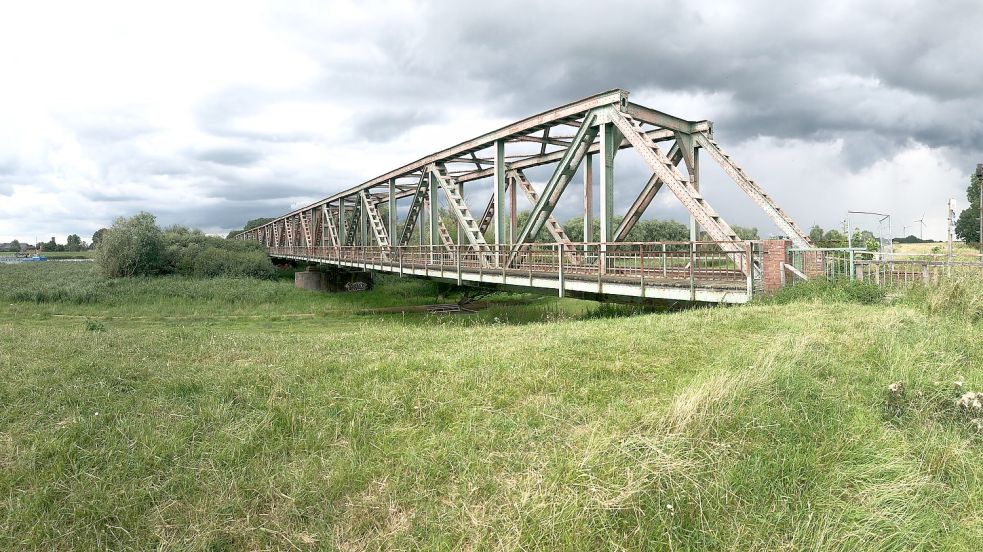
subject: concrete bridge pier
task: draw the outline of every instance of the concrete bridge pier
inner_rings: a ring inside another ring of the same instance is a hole
[[[373,285],[372,273],[364,270],[356,270],[340,267],[321,265],[309,265],[306,269],[295,273],[295,287],[312,291],[329,292],[352,291],[362,291],[370,289]]]

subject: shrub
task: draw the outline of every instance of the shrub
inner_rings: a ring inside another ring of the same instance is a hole
[[[155,223],[154,217],[148,213],[141,213],[129,219],[119,218],[100,241],[96,256],[101,270],[106,276],[117,277],[171,273],[199,277],[247,277],[268,279],[275,277],[275,269],[259,243],[251,241],[229,240],[205,235],[202,231],[182,226],[172,226],[162,231]]]
[[[137,275],[154,275],[164,272],[166,268],[164,236],[151,213],[142,212],[130,218],[119,217],[100,241],[95,258],[102,273],[109,277],[129,277]]]
[[[275,269],[260,244],[253,241],[229,240],[206,235],[199,230],[176,226],[172,226],[165,230],[165,237],[168,244],[166,256],[173,271],[179,274],[200,277],[247,277],[268,279],[274,277]]]
[[[268,279],[274,276],[275,270],[266,254],[260,251],[236,251],[211,246],[201,249],[199,254],[193,258],[191,265],[193,275],[199,277],[216,277],[220,276],[233,277],[246,277]]]

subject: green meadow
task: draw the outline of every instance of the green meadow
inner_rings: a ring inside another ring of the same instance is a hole
[[[806,285],[744,306],[665,312],[532,295],[496,295],[474,316],[379,312],[373,309],[454,301],[454,292],[424,281],[384,277],[368,292],[321,294],[294,289],[288,275],[278,280],[159,278],[103,279],[92,263],[0,264],[0,549],[24,550],[978,550],[983,539],[983,413],[956,401],[967,392],[983,390],[983,286],[957,279],[935,288],[884,292],[863,286]]]

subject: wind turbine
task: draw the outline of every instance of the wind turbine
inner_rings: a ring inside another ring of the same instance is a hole
[[[922,240],[924,239],[923,235],[924,229],[924,224],[925,226],[924,220],[925,212],[923,212],[923,216],[921,218],[914,221],[912,222],[918,223],[920,226],[920,232],[919,239]]]

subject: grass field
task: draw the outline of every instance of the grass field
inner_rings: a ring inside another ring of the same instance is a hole
[[[0,547],[9,550],[164,549],[168,550],[589,549],[976,550],[983,539],[983,434],[955,400],[966,391],[983,389],[983,331],[978,290],[959,282],[869,305],[871,294],[806,288],[748,306],[633,315],[630,308],[531,296],[512,296],[473,317],[365,313],[366,308],[435,302],[436,288],[423,281],[387,278],[368,293],[314,294],[293,289],[289,281],[154,279],[103,281],[89,262],[0,267]]]
[[[909,244],[894,244],[893,247],[896,253],[914,254],[923,255],[935,253],[938,254],[948,254],[948,243],[911,243]],[[977,247],[970,246],[962,242],[953,242],[953,254],[959,256],[973,256],[978,257],[980,252]]]
[[[38,255],[42,255],[50,259],[92,259],[95,255],[95,251],[81,251],[77,252],[42,252]],[[17,256],[18,254],[10,252],[0,252],[0,257],[7,256]]]

